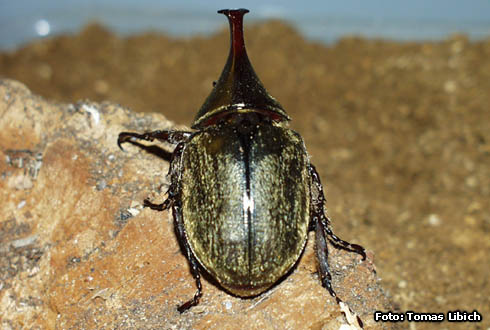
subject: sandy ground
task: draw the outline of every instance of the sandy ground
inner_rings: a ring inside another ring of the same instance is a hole
[[[375,254],[378,273],[402,313],[408,310],[420,312],[477,311],[484,316],[483,323],[475,325],[442,323],[439,328],[465,328],[487,329],[490,325],[490,260],[487,253],[490,243],[490,41],[470,42],[465,36],[454,36],[442,42],[410,43],[346,38],[331,46],[308,42],[289,26],[278,21],[246,28],[246,41],[252,64],[269,92],[280,101],[292,119],[291,126],[303,136],[312,159],[321,175],[326,190],[327,206],[336,231],[343,239],[361,244]],[[223,31],[208,38],[175,39],[161,34],[148,34],[122,39],[94,24],[78,34],[29,44],[15,52],[0,54],[0,76],[20,80],[34,92],[54,100],[73,102],[79,99],[111,100],[137,111],[160,112],[177,123],[189,125],[222,70],[228,53],[228,31]],[[418,329],[433,329],[434,323],[411,323]]]

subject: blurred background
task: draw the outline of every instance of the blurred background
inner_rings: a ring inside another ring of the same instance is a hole
[[[203,2],[195,0],[187,1],[129,0],[79,1],[75,0],[13,1],[1,0],[0,5],[0,49],[10,49],[35,38],[63,33],[74,33],[89,22],[98,21],[121,35],[140,33],[144,31],[164,31],[175,36],[187,36],[197,34],[208,34],[217,30],[224,23],[215,18],[214,12],[219,8],[245,7],[253,9],[253,14],[246,18],[253,21],[275,18],[289,21],[304,35],[308,38],[325,42],[332,42],[346,35],[361,35],[367,37],[378,37],[399,40],[431,40],[444,38],[453,33],[465,33],[475,40],[487,36],[490,31],[490,1],[484,0],[461,1],[455,0],[416,0],[405,2],[382,0],[365,1],[361,0],[335,1],[269,1],[265,3],[257,0],[237,1],[214,0]]]

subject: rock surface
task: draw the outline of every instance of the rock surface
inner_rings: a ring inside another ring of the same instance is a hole
[[[118,133],[124,130],[139,131],[178,128],[159,114],[138,114],[114,104],[83,101],[70,105],[52,103],[32,94],[23,84],[9,80],[0,80],[0,202],[2,213],[0,220],[0,324],[1,329],[40,328],[70,328],[235,329],[241,324],[248,329],[339,329],[346,321],[337,304],[321,286],[317,275],[312,235],[300,261],[295,270],[273,289],[254,299],[241,299],[228,294],[207,279],[203,281],[204,294],[200,304],[181,315],[175,307],[193,296],[196,288],[186,260],[181,252],[174,232],[171,214],[142,208],[142,202],[147,196],[156,202],[163,200],[168,183],[166,176],[170,146],[139,147],[128,144],[124,153],[116,145]],[[381,288],[375,272],[372,252],[364,262],[355,254],[331,248],[330,261],[333,273],[333,284],[339,296],[363,319],[366,329],[384,326],[373,322],[372,315],[375,310],[393,309]]]

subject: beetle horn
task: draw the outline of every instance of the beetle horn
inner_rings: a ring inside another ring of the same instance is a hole
[[[275,121],[280,121],[289,120],[289,117],[283,108],[265,89],[253,69],[246,52],[243,34],[243,16],[250,11],[246,9],[225,9],[217,11],[227,16],[230,26],[231,43],[230,50],[227,62],[217,83],[199,111],[191,128],[201,128],[215,123],[216,119],[229,112],[247,112],[251,111],[263,113]]]

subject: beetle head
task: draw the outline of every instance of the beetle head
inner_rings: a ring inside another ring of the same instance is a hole
[[[227,62],[217,83],[199,111],[191,128],[198,129],[215,124],[219,119],[233,113],[238,113],[255,112],[268,117],[273,121],[280,122],[280,121],[289,120],[289,118],[282,106],[271,96],[267,92],[254,71],[248,58],[245,47],[243,35],[243,15],[249,12],[247,9],[226,9],[217,11],[227,16],[230,26],[231,41],[230,50]]]

